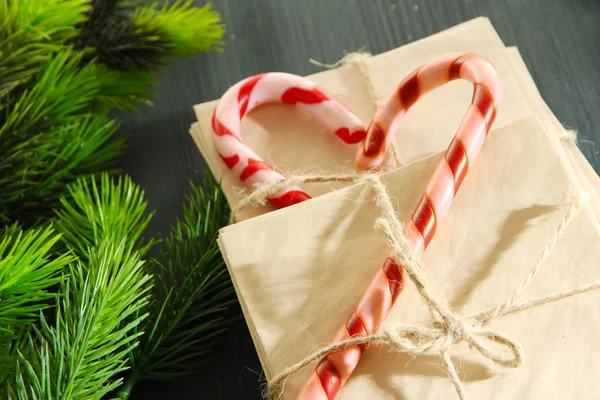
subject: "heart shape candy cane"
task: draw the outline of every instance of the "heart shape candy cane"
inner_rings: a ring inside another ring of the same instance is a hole
[[[212,121],[213,133],[212,137],[217,151],[227,166],[247,187],[259,183],[271,183],[285,179],[241,141],[240,124],[243,117],[258,106],[270,103],[294,104],[312,114],[328,128],[348,144],[354,144],[363,141],[366,134],[365,129],[358,117],[351,112],[348,108],[310,80],[295,75],[284,73],[265,73],[248,78],[232,86],[222,97],[214,112]],[[269,202],[279,209],[306,200],[311,197],[295,186],[268,198]]]
[[[435,171],[417,208],[406,225],[407,237],[413,245],[413,257],[418,260],[433,237],[437,225],[446,214],[469,167],[473,163],[494,120],[501,95],[498,74],[487,60],[474,54],[452,53],[438,58],[421,66],[405,79],[376,112],[362,147],[356,157],[356,163],[362,170],[380,166],[393,135],[406,111],[425,93],[452,80],[460,78],[471,81],[474,85],[473,99],[448,150]],[[311,82],[290,74],[270,73],[249,78],[235,85],[224,94],[213,116],[213,138],[217,150],[226,164],[247,185],[272,182],[285,179],[242,143],[239,128],[241,118],[256,106],[270,102],[294,103],[305,107],[349,144],[361,141],[364,135],[360,122],[349,110]],[[403,287],[402,268],[389,256],[376,275],[355,310],[335,337],[335,341],[341,341],[357,335],[367,335],[373,333],[385,319]],[[304,385],[299,397],[303,399],[333,399],[359,362],[363,350],[362,346],[353,346],[333,353],[324,358]],[[269,199],[276,207],[283,207],[311,198],[296,187]],[[259,92],[255,87],[259,81],[263,81]],[[319,108],[324,102],[328,107]]]
[[[440,222],[445,217],[468,170],[473,165],[494,120],[501,97],[501,89],[498,73],[489,61],[475,54],[453,53],[435,59],[421,66],[401,82],[397,88],[378,109],[367,131],[367,137],[356,159],[358,166],[364,169],[380,166],[393,135],[405,113],[422,95],[454,79],[465,79],[475,84],[472,101],[451,143],[429,182],[425,192],[406,227],[407,239],[411,242],[413,251],[412,257],[418,260],[431,241]],[[403,288],[403,270],[390,255],[377,273],[353,312],[335,336],[334,343],[359,335],[368,335],[374,333],[384,320]],[[365,346],[351,346],[330,354],[321,360],[301,390],[298,399],[333,399],[350,376],[360,359]]]

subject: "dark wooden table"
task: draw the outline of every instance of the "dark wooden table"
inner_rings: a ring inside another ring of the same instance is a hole
[[[343,56],[343,50],[352,51],[363,47],[375,54],[409,43],[478,16],[488,16],[506,44],[518,46],[544,98],[561,121],[579,132],[580,148],[596,170],[600,172],[600,161],[595,144],[600,138],[600,0],[229,0],[214,0],[213,5],[221,14],[227,29],[225,53],[204,54],[192,59],[179,61],[161,73],[155,108],[143,108],[144,121],[125,116],[122,129],[130,135],[129,150],[122,162],[123,169],[145,189],[151,207],[157,210],[151,229],[152,233],[166,232],[180,210],[191,181],[201,181],[206,165],[187,131],[195,118],[191,105],[218,98],[232,84],[252,74],[278,70],[303,75],[318,72],[318,68],[308,63],[309,56],[324,62],[335,62]],[[168,383],[144,382],[135,392],[134,399],[260,399],[261,368],[246,326],[242,321],[224,337],[212,358],[201,371],[189,377]],[[203,0],[195,0],[198,5],[205,4]]]

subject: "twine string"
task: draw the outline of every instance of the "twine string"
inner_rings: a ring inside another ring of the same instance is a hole
[[[577,142],[577,133],[575,130],[571,129],[565,128],[566,129],[559,134],[559,139],[562,141],[570,142],[576,144]]]

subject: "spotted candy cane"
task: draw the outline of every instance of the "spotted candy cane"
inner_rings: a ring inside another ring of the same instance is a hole
[[[212,137],[218,153],[226,165],[247,187],[259,183],[272,183],[285,178],[281,175],[242,142],[240,131],[240,124],[243,117],[253,109],[263,104],[272,103],[294,104],[312,114],[346,143],[355,144],[365,139],[366,131],[359,118],[340,102],[310,80],[292,74],[280,73],[265,73],[248,78],[231,87],[223,96],[214,112],[212,121],[213,133]],[[311,197],[296,186],[282,191],[269,198],[270,203],[279,208],[295,204]]]
[[[368,129],[365,141],[356,158],[357,165],[362,169],[379,167],[395,132],[405,113],[422,95],[452,80],[462,78],[475,84],[472,101],[450,145],[435,171],[415,211],[406,225],[406,235],[412,245],[414,258],[418,260],[431,241],[440,222],[445,217],[466,174],[479,152],[494,120],[501,97],[500,81],[497,72],[490,62],[475,54],[455,53],[442,56],[423,65],[403,80],[397,88],[378,109]],[[368,335],[374,333],[383,322],[403,288],[403,270],[390,255],[378,272],[353,312],[333,340],[338,342],[357,335]],[[365,346],[352,346],[330,354],[321,360],[302,388],[297,399],[333,399],[356,368]]]

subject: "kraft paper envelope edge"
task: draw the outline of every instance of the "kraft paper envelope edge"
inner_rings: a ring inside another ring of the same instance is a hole
[[[233,274],[238,276],[238,291],[246,300],[244,313],[253,320],[254,336],[267,340],[267,347],[262,349],[261,360],[269,377],[306,355],[315,345],[324,344],[341,324],[365,288],[352,286],[346,279],[366,286],[372,275],[385,255],[385,246],[370,228],[377,211],[373,210],[361,228],[354,231],[361,236],[362,246],[344,236],[354,230],[339,231],[333,243],[326,242],[309,260],[306,253],[314,250],[314,240],[322,239],[321,225],[337,221],[332,207],[341,211],[346,208],[374,209],[366,190],[361,191],[360,202],[346,201],[343,207],[336,204],[358,190],[353,186],[296,206],[224,228],[219,241]],[[480,278],[470,294],[480,306],[466,305],[476,311],[503,298],[522,279],[546,241],[538,239],[548,238],[565,210],[555,205],[563,204],[567,189],[575,183],[537,118],[531,117],[492,132],[474,170],[470,171],[446,223],[441,226],[423,262],[437,283],[446,282],[440,289],[446,298],[465,288],[454,287],[455,280],[467,277]],[[360,398],[365,395],[405,394],[409,398],[439,398],[440,394],[448,395],[452,388],[436,362],[427,358],[419,362],[431,365],[427,373],[414,363],[405,368],[410,359],[373,350],[367,351],[353,378],[339,398]],[[555,288],[562,289],[582,279],[596,277],[594,266],[597,245],[586,251],[575,251],[587,241],[592,245],[598,241],[598,226],[592,222],[587,208],[575,220],[554,252],[547,268],[563,265],[573,269],[541,273],[539,280],[529,290],[535,294],[545,294]],[[467,375],[466,383],[468,392],[483,390],[479,394],[488,398],[504,398],[515,395],[511,390],[526,390],[525,386],[513,386],[515,375],[521,385],[534,373],[536,385],[541,379],[537,371],[530,371],[531,365],[522,367],[521,372],[498,370],[471,353],[458,349],[463,361],[460,372]],[[427,181],[419,177],[418,189],[413,191],[414,179],[409,178],[398,182],[393,178],[425,164],[429,170],[420,174],[428,177],[440,155],[426,158],[406,167],[387,173],[389,188],[397,197],[399,204],[410,205],[401,208],[403,218],[410,213]],[[471,262],[482,254],[478,242],[486,249],[497,241],[510,240],[514,234],[518,235],[514,246],[503,249],[501,272],[494,269],[493,273],[505,272],[495,281],[467,267],[458,268],[463,261]],[[526,321],[536,314],[540,319],[539,332],[528,332],[529,336],[548,341],[545,335],[552,328],[550,307],[560,307],[567,321],[577,326],[576,312],[586,312],[588,294],[566,303],[572,308],[565,309],[564,303],[549,305],[528,312]],[[346,275],[332,281],[345,287],[325,286],[321,280],[307,287],[299,275],[313,261],[317,268],[329,267],[335,271],[313,271],[318,277],[322,272],[331,280],[331,274]],[[533,343],[519,330],[523,323],[491,323],[513,332],[525,346],[525,350],[532,358],[529,363],[542,370],[540,348],[532,349]],[[409,322],[421,314],[416,310],[396,306],[390,318]],[[529,215],[530,219],[523,222],[523,232],[506,231],[498,240],[492,228],[504,228],[504,219],[518,225]],[[420,304],[409,283],[400,304]],[[344,248],[335,248],[341,237],[347,245],[346,252],[353,251],[353,257],[342,263],[334,257],[343,257]],[[302,308],[294,306],[294,296],[302,296],[302,290],[310,293],[319,299],[306,298]],[[563,379],[566,388],[580,394],[589,389],[590,382],[579,383],[575,389]],[[377,368],[379,364],[399,368],[398,375],[390,376]],[[461,240],[472,241],[475,247],[471,252],[461,251]],[[381,374],[389,380],[387,389],[372,380]],[[290,378],[286,387],[296,390],[303,379]],[[487,181],[500,183],[497,189],[475,186]],[[587,331],[580,326],[575,332],[565,331],[566,336],[577,336]],[[586,315],[586,321],[595,327],[599,324],[598,318]],[[519,218],[513,219],[498,214],[507,211],[515,212]],[[309,317],[302,319],[302,314],[284,315],[303,308]],[[468,379],[481,368],[485,378]],[[279,355],[279,360],[265,360],[265,353]],[[562,348],[564,341],[553,346],[563,350],[557,355],[569,353]],[[414,194],[398,193],[402,184],[410,182],[403,190]],[[271,302],[270,307],[260,309],[260,301]],[[273,237],[280,242],[278,249],[268,240]],[[348,228],[346,218],[335,229]],[[427,389],[417,383],[427,376]],[[262,314],[256,310],[272,312],[276,317]],[[333,263],[318,263],[333,256]],[[450,276],[447,263],[455,264]],[[482,224],[484,229],[490,228],[489,234],[481,234]],[[525,170],[519,162],[532,163]],[[318,332],[325,324],[329,333]],[[588,338],[590,344],[597,344],[598,339]],[[298,229],[291,237],[290,225]],[[529,154],[525,151],[534,145],[536,149]],[[496,170],[491,170],[495,162],[501,165]],[[536,393],[543,395],[547,388],[542,388]],[[535,190],[535,184],[539,179],[540,190]],[[275,318],[272,324],[265,324],[269,318]],[[286,242],[292,237],[300,243]],[[356,267],[369,265],[368,271]],[[517,171],[526,171],[520,176],[515,176]],[[522,210],[518,205],[532,205]],[[583,357],[581,350],[573,356]],[[563,359],[568,367],[573,362]],[[307,233],[313,230],[316,239]],[[591,370],[599,369],[584,363]],[[506,149],[518,149],[514,154]],[[328,293],[325,287],[336,293]],[[303,344],[301,338],[310,341]],[[552,378],[558,382],[553,371]],[[553,352],[548,360],[556,356]],[[338,313],[331,312],[332,306]],[[580,374],[580,369],[573,367]]]
[[[558,139],[560,134],[565,132],[565,129],[560,122],[555,116],[542,98],[533,79],[526,66],[517,47],[507,48],[507,53],[512,64],[513,68],[513,73],[518,76],[522,84],[521,88],[524,96],[526,96],[528,103],[532,109],[542,120],[547,129],[548,133],[555,133],[557,147],[562,148],[566,158],[567,163],[571,166],[582,188],[587,191],[590,195],[596,218],[600,217],[600,178],[575,143]]]
[[[267,356],[262,346],[260,339],[256,334],[257,331],[251,316],[248,312],[248,307],[245,302],[243,297],[239,291],[238,286],[235,275],[230,267],[230,263],[227,254],[221,252],[228,270],[229,276],[231,277],[235,292],[241,308],[243,313],[244,319],[248,327],[255,348],[256,350],[262,365],[262,360]],[[270,369],[265,368],[265,366],[263,363],[263,368],[266,372],[268,376],[272,376],[270,373]],[[222,244],[220,240],[221,238],[217,237],[217,243],[221,249]]]
[[[357,146],[340,145],[339,139],[330,133],[323,131],[322,127],[309,116],[297,114],[292,107],[271,106],[260,109],[242,123],[242,129],[246,141],[252,149],[283,171],[300,171],[312,166],[313,170],[341,171],[354,170],[353,161]],[[380,96],[387,95],[404,76],[423,62],[437,55],[453,50],[475,51],[493,60],[503,76],[503,84],[507,93],[504,107],[500,107],[499,116],[494,126],[497,127],[529,114],[528,106],[519,94],[518,85],[511,76],[511,68],[504,52],[504,46],[486,18],[479,18],[422,40],[373,57],[371,61],[373,81]],[[402,131],[395,134],[395,140],[404,160],[408,162],[427,154],[432,154],[447,146],[470,101],[472,90],[468,82],[458,81],[444,86],[420,100],[408,114],[403,124]],[[343,67],[309,76],[341,99],[365,121],[370,121],[375,108],[367,95],[364,83],[354,68]],[[240,183],[230,175],[212,146],[210,122],[216,101],[194,106],[201,123],[193,126],[192,133],[213,173],[222,178],[227,199],[234,204],[237,199],[231,187],[241,187]],[[312,150],[300,158],[297,148],[307,144],[303,131],[308,129],[316,131],[310,136]],[[306,185],[307,191],[316,196],[332,190],[325,185]],[[279,132],[265,148],[264,136],[268,137],[265,127],[275,126]],[[438,122],[428,122],[431,112],[438,113]],[[432,146],[427,152],[419,148],[421,141]],[[449,108],[446,99],[450,97],[464,99],[451,102]],[[425,125],[418,129],[414,127],[422,124],[431,123],[432,127]],[[267,210],[255,210],[254,216]],[[291,117],[295,124],[288,124]]]

